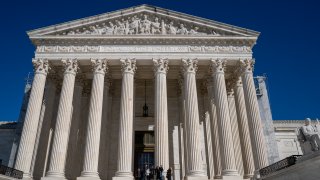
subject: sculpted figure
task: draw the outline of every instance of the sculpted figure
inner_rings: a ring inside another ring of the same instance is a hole
[[[150,31],[151,21],[149,21],[147,15],[144,15],[143,17],[143,21],[142,19],[140,25],[140,30],[142,34],[150,34]]]
[[[84,28],[83,29],[82,35],[83,34],[90,34],[90,31],[88,29]]]
[[[301,127],[302,131],[302,132],[306,140],[310,142],[312,149],[312,151],[316,151],[319,150],[320,142],[319,134],[318,133],[316,127],[312,126],[311,124],[311,120],[312,119],[308,118],[305,121],[305,125]]]
[[[167,33],[170,34],[177,34],[177,30],[175,26],[174,28],[174,25],[172,21],[167,25],[167,30],[168,28]]]
[[[90,26],[89,28],[91,32],[90,34],[94,35],[98,35],[99,33],[99,32],[95,26]]]
[[[184,24],[180,24],[180,28],[177,30],[177,34],[183,34],[181,35],[188,34],[188,30],[184,27]]]
[[[158,18],[156,17],[154,22],[151,23],[151,30],[152,34],[160,34],[161,32],[161,28],[160,23]]]
[[[126,34],[125,33],[125,25],[118,20],[116,20],[115,33],[115,34],[120,35]]]
[[[115,26],[112,22],[109,22],[109,26],[105,26],[104,30],[104,34],[109,35],[114,34]]]
[[[200,28],[197,27],[195,27],[189,31],[189,34],[193,35],[198,34],[198,29]]]
[[[140,19],[135,16],[133,18],[132,16],[131,23],[129,25],[129,32],[127,33],[132,34],[138,34],[139,31],[138,30],[140,22]]]

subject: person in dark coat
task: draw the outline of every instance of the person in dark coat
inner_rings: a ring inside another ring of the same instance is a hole
[[[167,172],[166,176],[168,180],[171,180],[172,178],[171,179],[172,175],[172,168],[170,167],[167,171]]]
[[[160,180],[161,176],[159,169],[158,165],[157,167],[156,165],[156,180]]]
[[[163,168],[161,164],[159,168],[160,180],[164,180],[163,173]]]

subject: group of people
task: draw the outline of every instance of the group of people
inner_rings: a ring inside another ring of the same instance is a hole
[[[172,168],[170,168],[165,172],[162,166],[161,165],[159,166],[153,167],[149,167],[146,165],[143,169],[138,168],[136,174],[136,179],[139,180],[171,180],[172,178]]]

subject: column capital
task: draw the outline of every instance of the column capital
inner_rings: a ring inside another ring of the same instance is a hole
[[[42,74],[47,75],[49,70],[50,69],[48,60],[46,59],[36,58],[38,59],[34,58],[33,57],[32,62],[34,67],[34,71],[35,73],[39,73]]]
[[[167,73],[169,69],[168,64],[169,63],[167,59],[159,58],[161,59],[153,59],[154,67],[154,72],[157,73],[162,73],[166,74]]]
[[[91,59],[92,69],[92,70],[94,73],[105,74],[108,70],[108,60],[104,59]]]
[[[197,69],[198,69],[197,64],[198,63],[197,59],[182,59],[183,74],[184,73],[196,73]]]
[[[120,59],[121,65],[121,69],[122,73],[130,73],[134,74],[137,68],[136,65],[136,61],[135,59],[131,59],[127,58],[128,59]]]
[[[226,64],[226,60],[222,59],[211,59],[210,70],[211,74],[224,73],[225,71]]]
[[[254,69],[255,60],[253,59],[240,59],[239,62],[240,62],[241,74],[244,73],[252,73]]]
[[[64,65],[64,71],[65,75],[67,73],[74,74],[74,75],[78,72],[79,68],[77,59],[63,59],[61,60]]]

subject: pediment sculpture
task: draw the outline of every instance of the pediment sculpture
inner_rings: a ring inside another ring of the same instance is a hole
[[[304,126],[298,128],[297,133],[297,138],[300,143],[301,149],[304,155],[307,154],[309,154],[315,151],[319,151],[320,149],[320,134],[317,125],[313,126],[311,124],[311,119],[309,118],[308,117],[305,121],[305,125],[302,125]]]
[[[106,21],[96,24],[92,24],[84,27],[80,27],[62,32],[56,35],[154,35],[159,34],[166,35],[190,35],[199,36],[203,35],[220,36],[215,30],[206,28],[205,30],[201,30],[198,26],[194,25],[190,25],[190,23],[179,22],[165,18],[161,19],[156,16],[144,14],[134,15]]]

